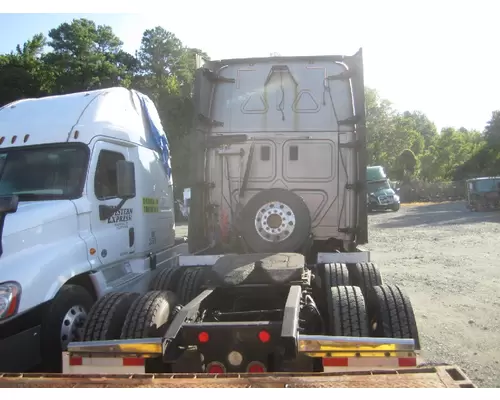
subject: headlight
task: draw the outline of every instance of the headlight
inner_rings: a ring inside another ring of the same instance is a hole
[[[400,197],[399,196],[395,194],[394,196],[394,200],[397,202],[401,201],[400,200]]]
[[[4,319],[13,315],[17,312],[19,304],[21,292],[21,286],[16,282],[5,282],[0,284],[0,319]]]

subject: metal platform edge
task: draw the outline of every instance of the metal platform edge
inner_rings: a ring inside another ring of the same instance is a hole
[[[470,379],[457,366],[439,366],[398,370],[350,371],[323,373],[277,373],[255,374],[222,374],[218,375],[200,374],[155,374],[133,375],[76,375],[28,373],[24,374],[8,373],[0,373],[0,388],[114,388],[118,387],[153,388],[169,387],[174,388],[325,388],[477,388]]]

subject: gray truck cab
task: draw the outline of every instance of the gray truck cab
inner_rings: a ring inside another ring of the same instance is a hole
[[[263,252],[298,252],[314,256],[318,251],[339,252],[351,251],[367,241],[366,195],[364,185],[366,180],[365,121],[362,55],[360,51],[353,56],[279,57],[206,61],[200,61],[194,96],[198,121],[191,148],[193,161],[190,185],[192,192],[189,226],[189,245],[192,253],[211,246],[224,251]]]

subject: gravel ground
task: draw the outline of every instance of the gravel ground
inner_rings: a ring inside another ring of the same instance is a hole
[[[500,257],[500,212],[474,213],[467,211],[463,202],[456,202],[418,206],[404,205],[398,213],[386,212],[369,215],[369,243],[366,247],[372,252],[372,261],[378,264],[386,282],[401,285],[410,296],[419,327],[424,358],[430,362],[457,364],[479,387],[500,387],[500,270],[498,261]]]
[[[454,364],[462,368],[475,384],[481,387],[500,387],[500,262],[500,212],[473,213],[466,210],[463,202],[414,206],[405,204],[398,212],[385,212],[369,215],[369,244],[365,246],[372,252],[372,261],[378,264],[386,283],[397,284],[403,287],[410,297],[418,323],[424,360],[430,362]],[[187,235],[187,227],[181,224],[177,229],[177,236]]]

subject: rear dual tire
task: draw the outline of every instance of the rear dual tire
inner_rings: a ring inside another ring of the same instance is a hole
[[[382,284],[380,276],[375,273],[371,275],[365,274],[361,286],[334,286],[330,288],[330,294],[327,298],[327,333],[334,336],[371,337],[414,339],[415,349],[420,351],[420,340],[414,312],[409,298],[399,286]],[[377,281],[381,283],[369,285]]]
[[[420,350],[420,341],[414,312],[409,298],[403,290],[398,285],[381,285],[370,288],[365,296],[367,304],[367,312],[370,323],[370,335],[373,337],[398,338],[414,339],[416,349]]]
[[[350,284],[358,287],[362,290],[363,294],[366,294],[367,290],[374,286],[382,285],[383,281],[382,276],[378,267],[376,264],[369,262],[364,263],[348,264],[347,267],[349,274]]]
[[[123,339],[132,339],[162,337],[165,334],[169,324],[175,315],[175,307],[179,304],[177,298],[176,294],[170,291],[151,291],[137,298],[132,304],[124,320],[120,338]]]
[[[203,267],[186,267],[174,266],[163,270],[150,282],[149,290],[171,291],[177,294],[181,304],[186,305],[198,295],[201,291],[202,286],[205,281],[206,273],[207,269]]]
[[[109,293],[97,301],[90,313],[84,328],[83,341],[92,341],[126,339],[134,339],[150,337],[160,337],[165,333],[169,323],[175,314],[175,308],[178,304],[177,297],[174,292],[164,291],[152,291],[141,295],[137,293]]]
[[[83,330],[83,341],[127,339],[133,339],[149,337],[162,337],[176,313],[178,305],[187,304],[199,294],[205,277],[205,268],[191,268],[173,267],[161,271],[150,285],[150,291],[142,295],[138,293],[131,293],[115,292],[107,294],[99,299],[91,309]]]
[[[330,297],[328,303],[329,314],[327,331],[329,335],[340,336],[365,337],[369,336],[369,329],[367,313],[365,305],[365,300],[359,287],[351,286],[337,286],[330,289]]]
[[[140,295],[136,293],[113,292],[105,295],[99,299],[91,310],[84,327],[83,340],[88,341],[113,340],[120,338],[122,327],[128,312],[131,306]]]

